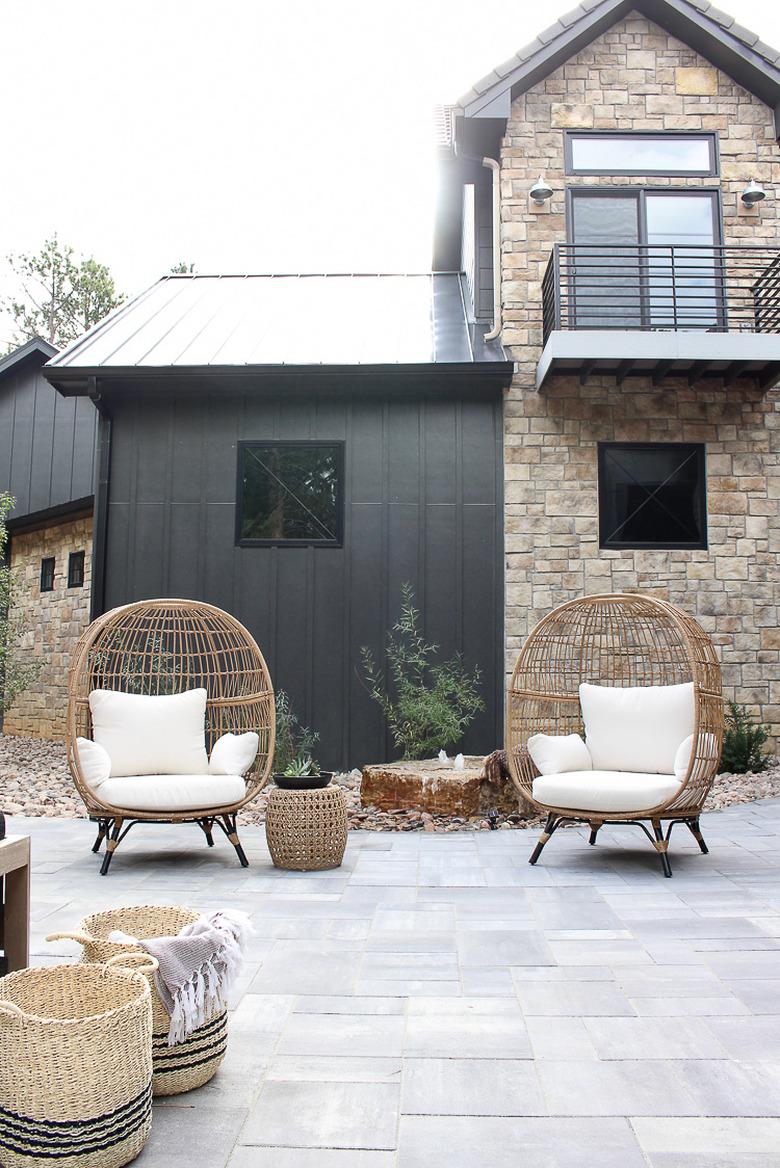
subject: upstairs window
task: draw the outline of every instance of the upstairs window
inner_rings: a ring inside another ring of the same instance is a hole
[[[704,446],[700,444],[666,443],[600,443],[598,449],[598,467],[600,547],[612,549],[689,549],[706,548],[706,487]]]
[[[68,588],[83,587],[84,581],[85,551],[70,552],[68,563],[68,571],[67,584]]]
[[[40,583],[40,592],[46,592],[54,590],[55,562],[55,557],[46,557],[41,560]]]
[[[574,175],[626,175],[694,177],[699,176],[717,176],[719,168],[716,135],[711,133],[608,133],[568,132],[565,138],[565,159],[566,173]]]
[[[242,545],[340,546],[342,542],[344,442],[279,442],[239,442],[239,474],[236,542]]]

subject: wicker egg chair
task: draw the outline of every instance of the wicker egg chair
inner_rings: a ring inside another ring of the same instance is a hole
[[[269,672],[259,647],[245,627],[231,615],[209,604],[190,600],[152,599],[114,608],[90,623],[77,644],[70,670],[66,734],[67,756],[73,780],[91,818],[98,822],[98,835],[92,851],[98,853],[105,838],[107,844],[100,874],[107,874],[114,851],[129,830],[139,822],[196,823],[204,832],[209,847],[213,846],[213,829],[216,824],[233,844],[242,867],[249,865],[237,833],[236,820],[239,809],[256,797],[268,779],[273,758],[275,734],[275,698]],[[259,737],[258,754],[245,776],[245,795],[229,805],[167,812],[131,810],[105,803],[86,781],[76,746],[77,737],[92,738],[89,698],[91,690],[102,689],[149,695],[172,694],[203,687],[207,692],[205,732],[207,753],[222,734],[255,731]]]
[[[720,666],[711,641],[697,622],[674,605],[649,596],[614,594],[583,597],[558,606],[534,628],[520,651],[508,695],[507,754],[510,773],[522,798],[547,816],[545,828],[529,862],[535,864],[552,833],[563,823],[588,823],[591,829],[590,844],[595,844],[598,831],[605,822],[628,823],[641,827],[660,855],[665,876],[672,876],[667,851],[670,836],[675,823],[687,824],[704,854],[708,851],[700,831],[699,816],[719,767],[724,727]],[[658,805],[611,813],[582,808],[548,806],[534,798],[533,781],[539,775],[525,747],[531,734],[563,735],[584,732],[578,687],[582,682],[606,686],[664,686],[692,682],[694,701],[694,747],[687,770],[675,793]],[[661,821],[669,821],[665,835]]]

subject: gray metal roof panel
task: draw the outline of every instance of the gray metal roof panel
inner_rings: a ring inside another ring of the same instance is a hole
[[[228,367],[481,364],[508,360],[499,343],[482,344],[475,355],[458,272],[418,274],[220,275],[167,275],[62,352],[49,363],[55,382],[57,371]]]

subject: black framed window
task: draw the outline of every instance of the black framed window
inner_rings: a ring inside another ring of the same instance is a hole
[[[240,442],[238,450],[238,489],[236,542],[246,546],[283,545],[292,546],[340,546],[343,538],[343,489],[344,443],[339,441],[272,441],[268,442]]]
[[[85,551],[72,552],[69,554],[67,583],[68,588],[83,587],[84,581]]]
[[[707,547],[705,448],[703,444],[669,443],[598,443],[598,476],[600,543],[601,548],[665,548],[699,549]]]
[[[697,177],[716,176],[719,172],[719,159],[716,133],[598,132],[566,132],[564,145],[566,173],[576,175],[627,175]]]
[[[46,557],[41,560],[40,581],[40,592],[52,591],[54,589],[55,561],[55,557]]]

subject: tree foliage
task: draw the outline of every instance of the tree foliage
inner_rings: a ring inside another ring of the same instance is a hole
[[[720,766],[721,772],[733,774],[757,773],[766,769],[770,757],[761,749],[768,740],[768,730],[764,725],[758,724],[734,702],[730,700],[726,717],[726,726]]]
[[[425,641],[420,626],[421,612],[415,607],[413,587],[407,583],[401,587],[401,614],[386,638],[387,673],[380,669],[368,647],[362,647],[361,657],[369,692],[383,711],[396,746],[404,759],[430,757],[442,748],[456,746],[465,730],[485,704],[480,695],[480,671],[477,666],[471,671],[467,670],[460,655],[456,654],[444,663],[435,661],[439,646]]]
[[[18,344],[37,334],[60,348],[75,340],[124,301],[124,295],[118,292],[109,269],[92,258],[77,258],[72,247],[60,243],[56,235],[45,241],[38,254],[13,254],[7,259],[19,286],[18,298],[7,297],[3,305],[15,322]]]
[[[24,629],[22,621],[14,602],[18,595],[18,585],[10,567],[5,564],[5,554],[8,537],[6,522],[15,501],[10,494],[0,491],[0,711],[9,708],[13,701],[30,683],[38,673],[39,666],[20,650],[20,639]]]
[[[194,274],[196,270],[194,263],[189,263],[186,261],[180,260],[170,268],[170,274]]]

